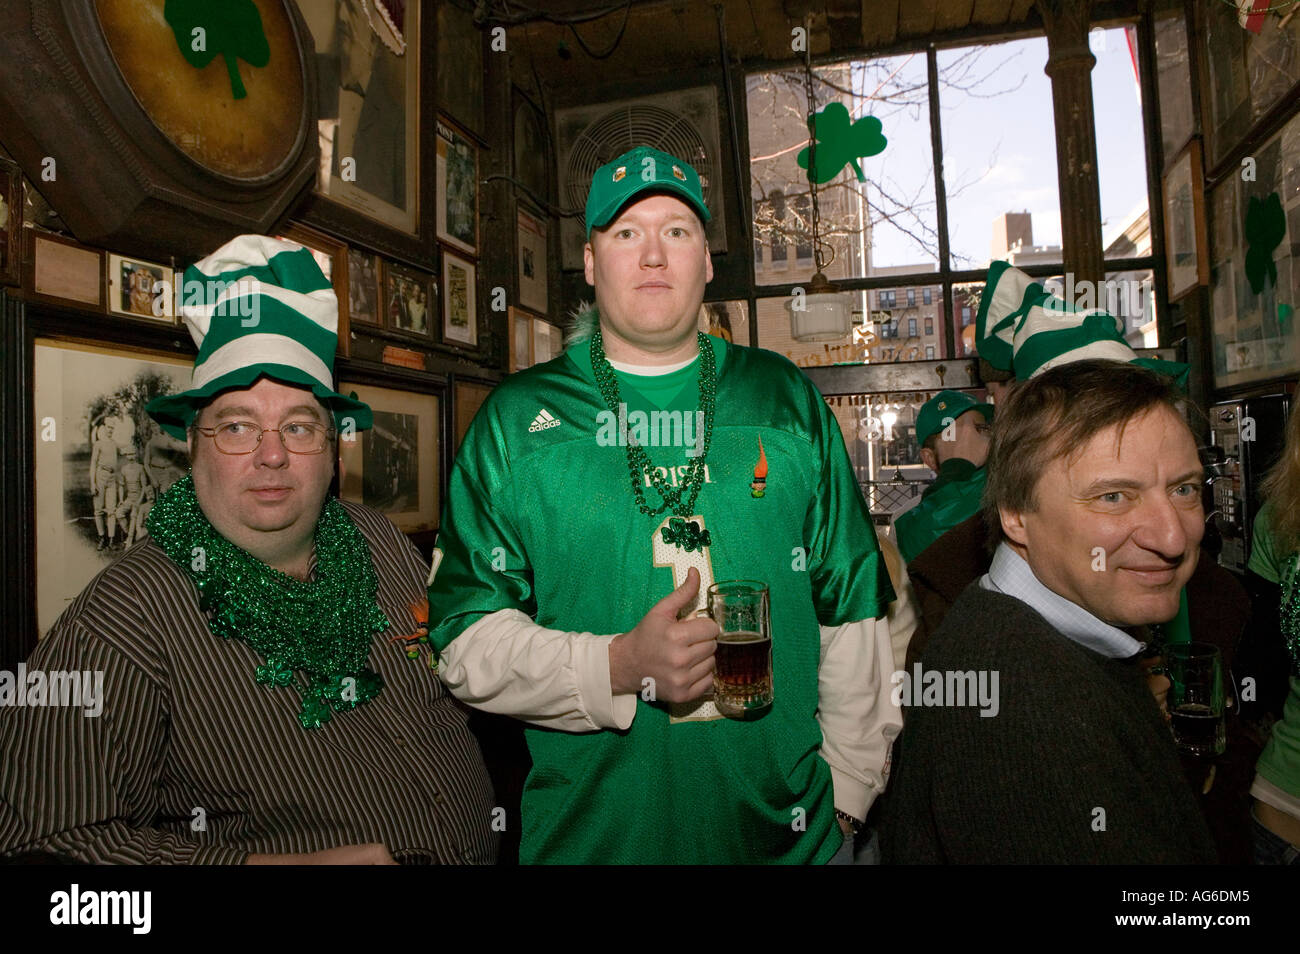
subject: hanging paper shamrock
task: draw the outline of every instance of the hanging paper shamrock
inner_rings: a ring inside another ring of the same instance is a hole
[[[1245,273],[1254,294],[1262,294],[1267,282],[1277,285],[1277,269],[1273,259],[1273,251],[1281,242],[1286,232],[1286,221],[1278,193],[1274,191],[1262,201],[1256,196],[1251,196],[1245,223],[1245,235],[1247,242],[1245,261]]]
[[[246,98],[247,93],[239,73],[238,58],[256,67],[265,67],[269,61],[270,51],[258,9],[252,0],[165,0],[164,17],[172,28],[181,53],[190,65],[202,70],[220,53],[225,59],[234,99]]]
[[[805,147],[798,155],[796,161],[800,168],[808,170],[808,178],[818,184],[830,181],[848,164],[852,166],[859,182],[866,182],[866,177],[856,159],[877,155],[885,149],[888,140],[882,133],[882,121],[869,115],[853,122],[848,111],[842,103],[832,102],[807,120],[810,133],[816,141],[816,169],[809,169],[810,147]]]

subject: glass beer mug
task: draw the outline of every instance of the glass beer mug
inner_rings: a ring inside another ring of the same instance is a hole
[[[773,702],[772,647],[770,623],[770,595],[766,583],[750,580],[715,582],[707,590],[705,607],[697,611],[696,616],[707,615],[721,627],[715,654],[714,705],[725,717],[741,720],[756,718],[766,712]]]

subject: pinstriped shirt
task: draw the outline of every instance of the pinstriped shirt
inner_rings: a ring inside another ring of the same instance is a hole
[[[76,706],[0,707],[0,853],[49,851],[90,863],[242,863],[248,853],[300,853],[359,843],[383,842],[399,862],[493,863],[499,838],[492,830],[492,787],[465,710],[422,660],[411,660],[387,637],[414,632],[417,622],[409,606],[423,599],[427,567],[409,541],[377,511],[344,501],[343,505],[367,541],[379,582],[378,603],[392,625],[372,643],[368,664],[386,683],[380,695],[309,732],[298,724],[299,693],[254,683],[254,669],[264,660],[242,640],[223,640],[211,633],[189,578],[151,540],[137,545],[99,574],[62,615],[27,662],[27,671],[103,671],[103,713],[93,718]]]

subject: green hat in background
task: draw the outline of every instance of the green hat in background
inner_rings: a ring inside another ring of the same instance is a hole
[[[994,414],[994,406],[979,402],[965,391],[945,390],[940,392],[923,405],[917,416],[916,423],[916,438],[918,446],[922,446],[927,439],[943,430],[949,420],[953,421],[969,411],[976,410],[983,414],[986,420],[991,422]]]
[[[1121,321],[1102,309],[1081,309],[1051,293],[1020,270],[1001,260],[991,264],[977,319],[977,351],[995,367],[1013,370],[1017,380],[1024,381],[1052,367],[1083,359],[1105,359],[1135,363],[1175,378],[1185,391],[1189,365],[1155,358],[1139,358],[1124,337]]]
[[[338,308],[335,293],[308,249],[296,244],[259,235],[242,235],[185,270],[180,311],[198,349],[190,390],[150,400],[146,410],[168,435],[183,440],[198,411],[223,390],[249,387],[264,375],[282,383],[308,388],[334,415],[336,426],[342,429],[346,418],[356,431],[372,427],[372,412],[368,405],[335,392],[333,370],[337,339]]]
[[[643,192],[669,192],[688,203],[704,223],[710,221],[710,213],[704,201],[699,174],[689,164],[663,151],[644,146],[632,149],[598,169],[593,177],[585,209],[586,234],[589,241],[593,229],[607,226],[631,198]]]

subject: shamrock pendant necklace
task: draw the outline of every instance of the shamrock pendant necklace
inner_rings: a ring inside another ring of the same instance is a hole
[[[704,414],[703,451],[692,460],[687,474],[678,487],[672,489],[636,440],[630,437],[624,446],[634,498],[641,513],[652,517],[670,509],[675,516],[663,530],[664,542],[689,552],[711,545],[709,530],[701,530],[698,522],[689,520],[705,479],[705,463],[711,442],[716,394],[716,365],[713,350],[705,333],[697,332],[699,351],[699,402]],[[606,405],[615,416],[619,414],[620,394],[615,373],[604,352],[602,332],[598,328],[591,338],[590,353],[595,378]],[[654,509],[647,503],[643,488],[646,476],[661,496],[663,502]]]

